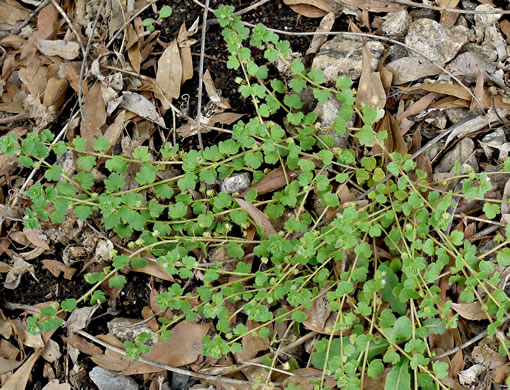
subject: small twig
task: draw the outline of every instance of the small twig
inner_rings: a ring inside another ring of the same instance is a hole
[[[24,27],[28,25],[33,18],[52,0],[43,0],[37,7],[27,18],[12,31],[11,35],[17,35],[21,32]]]
[[[28,114],[26,113],[21,113],[19,114],[18,114],[4,118],[0,118],[0,125],[7,124],[17,121],[26,119],[28,118]]]
[[[50,0],[51,2],[58,11],[60,14],[64,19],[68,25],[69,28],[73,33],[76,37],[79,45],[82,52],[83,57],[86,57],[85,53],[85,49],[82,42],[79,34],[76,30],[72,22],[68,16],[58,3],[54,0]]]
[[[202,104],[203,82],[203,74],[204,58],[205,44],[207,21],[207,17],[209,9],[209,0],[206,0],[205,9],[204,9],[202,26],[201,45],[200,57],[199,68],[199,85],[198,90],[197,113],[197,120],[196,118],[198,140],[200,149],[203,150],[203,144],[201,132],[201,108]]]
[[[433,361],[438,360],[455,353],[460,350],[461,350],[478,341],[486,336],[488,332],[488,330],[487,329],[475,337],[470,340],[469,340],[461,345],[454,348],[439,355],[432,358]]]
[[[213,382],[226,383],[234,385],[255,385],[254,381],[239,380],[220,376],[215,376],[202,374],[191,371],[173,367],[156,362],[140,357],[137,361],[147,364],[182,375],[188,376],[204,380]],[[125,351],[109,344],[97,338],[82,330],[78,330],[76,333],[102,346],[120,354],[125,357],[128,357]],[[272,386],[280,386],[282,383],[273,382]]]

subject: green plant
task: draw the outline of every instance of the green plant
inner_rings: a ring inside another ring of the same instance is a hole
[[[148,32],[154,32],[155,30],[155,25],[161,23],[162,19],[164,19],[168,18],[172,15],[173,11],[172,7],[167,5],[162,7],[159,11],[159,15],[157,19],[149,18],[144,19],[142,23],[146,27]]]
[[[241,71],[238,91],[255,105],[256,117],[235,123],[231,137],[203,150],[180,151],[177,145],[163,144],[160,160],[154,161],[148,147],[137,147],[132,156],[107,154],[111,147],[103,136],[94,141],[91,152],[82,138],[50,145],[54,135],[48,130],[30,133],[20,143],[15,135],[0,138],[0,151],[15,156],[24,167],[45,168],[45,179],[57,185],[34,184],[27,193],[32,203],[25,211],[24,227],[35,228],[44,222],[62,223],[71,211],[80,219],[94,218],[122,238],[129,239],[130,254],[112,253],[112,265],[85,277],[91,288],[84,296],[47,308],[27,321],[32,334],[57,328],[64,322],[56,316],[63,311],[71,312],[81,304],[104,303],[103,282],[120,289],[127,283],[123,271],[147,264],[141,253],[150,253],[164,269],[182,282],[194,278],[194,271],[203,272],[203,283],[193,291],[176,282],[157,298],[161,310],[172,309],[175,319],[158,318],[162,328],[156,335],[142,334],[135,343],[126,343],[126,352],[134,358],[147,351],[146,338],[171,338],[170,327],[181,320],[213,322],[216,332],[204,339],[203,355],[218,357],[241,351],[243,336],[259,336],[276,346],[283,340],[273,337],[273,327],[286,321],[300,333],[318,297],[325,297],[334,320],[316,344],[311,363],[324,373],[315,383],[322,389],[325,375],[333,375],[341,389],[359,389],[367,377],[378,378],[388,367],[387,388],[447,388],[441,381],[448,373],[448,364],[435,360],[426,338],[457,326],[458,314],[453,313],[451,300],[442,300],[436,280],[447,277],[464,303],[479,302],[490,321],[488,335],[499,339],[500,353],[508,355],[507,339],[497,330],[508,314],[510,303],[503,290],[497,287],[501,280],[494,263],[477,255],[477,249],[458,231],[447,232],[451,217],[448,211],[455,203],[454,196],[481,200],[492,187],[489,174],[470,171],[448,180],[463,179],[463,190],[455,193],[427,180],[427,175],[408,157],[385,149],[386,132],[375,133],[373,126],[385,113],[367,107],[355,108],[355,93],[348,78],[340,77],[334,87],[325,85],[322,71],[307,71],[299,59],[290,60],[290,45],[260,23],[250,31],[234,13],[232,7],[220,6],[216,12],[230,54],[227,67]],[[263,182],[269,171],[281,167],[286,184],[260,195],[254,188],[243,197],[216,191],[213,185],[239,171],[251,172],[254,184]],[[314,112],[303,112],[299,92],[309,87],[318,101],[324,103],[334,97],[343,103],[331,129],[320,125]],[[213,266],[200,265],[192,251],[207,252],[216,247],[226,247],[229,258],[240,259],[232,270],[219,263]],[[256,64],[251,50],[261,51],[268,62],[284,61],[293,75],[285,82],[271,77],[269,66]],[[290,214],[279,234],[270,234],[257,223],[246,202],[263,211],[269,221]],[[77,156],[78,174],[70,177],[58,166],[46,162],[52,153],[59,156],[71,149]],[[339,196],[345,185],[362,191],[375,185],[364,203],[341,203]],[[499,265],[510,266],[510,229],[494,251]],[[123,190],[130,163],[138,166],[137,189]],[[334,136],[350,136],[353,149],[334,148]],[[500,213],[499,203],[493,200],[482,210],[490,220]],[[172,165],[179,173],[162,181],[157,174]],[[104,183],[96,182],[91,172],[94,168],[108,172]],[[312,197],[317,198],[323,210],[308,210]],[[355,114],[364,122],[360,129],[349,126]],[[246,239],[249,226],[257,227],[257,239]],[[242,261],[251,245],[256,261]],[[201,200],[190,196],[189,189],[203,194]],[[264,362],[271,366],[277,364],[275,355]],[[245,320],[253,320],[257,325],[249,330]],[[510,173],[510,158],[501,171]],[[336,215],[328,221],[326,216],[332,209]],[[374,145],[383,153],[372,153]],[[283,114],[284,120],[278,123],[276,117]],[[389,172],[394,176],[383,182]]]

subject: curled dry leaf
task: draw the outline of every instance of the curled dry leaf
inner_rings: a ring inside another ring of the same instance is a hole
[[[15,25],[17,21],[22,21],[28,17],[30,13],[30,11],[26,9],[14,1],[2,1],[0,4],[0,23],[6,23],[10,25]]]
[[[235,199],[241,208],[246,211],[258,227],[260,227],[264,234],[269,237],[269,236],[276,235],[277,233],[266,215],[261,211],[251,204],[251,203],[239,198],[235,198]]]
[[[8,373],[18,368],[24,362],[15,360],[7,359],[1,356],[0,357],[0,375],[3,375]]]
[[[358,91],[356,97],[356,107],[368,106],[376,109],[385,107],[386,103],[386,93],[383,86],[380,73],[372,71],[371,61],[372,63],[372,55],[368,45],[363,45],[362,71],[360,78]]]
[[[314,35],[311,43],[306,53],[306,55],[316,54],[320,48],[327,40],[327,34],[318,34]],[[335,19],[335,13],[330,12],[324,16],[319,26],[316,30],[316,32],[330,32],[333,26]]]
[[[199,19],[198,17],[188,31],[184,22],[180,29],[177,39],[182,66],[182,70],[181,85],[186,81],[193,77],[193,66],[191,52],[191,46],[197,42],[197,40],[189,38],[197,32]]]
[[[95,305],[90,307],[84,307],[74,310],[71,314],[65,325],[69,332],[75,332],[84,329],[89,323],[94,312],[98,309],[99,305]]]
[[[43,232],[39,229],[35,230],[31,229],[23,229],[23,232],[28,240],[30,241],[30,243],[36,247],[49,251],[51,249],[44,240],[48,238],[42,233]]]
[[[483,364],[490,369],[494,369],[500,367],[504,365],[508,362],[508,359],[490,348],[486,345],[477,345],[472,351],[471,355],[476,363]]]
[[[215,105],[222,109],[230,109],[231,107],[228,99],[222,97],[220,93],[216,88],[215,84],[208,68],[203,75],[203,80],[205,88],[210,99]]]
[[[255,357],[259,352],[268,350],[269,346],[269,339],[262,339],[257,336],[253,336],[250,332],[248,334],[242,337],[242,351],[235,354],[235,358],[238,363],[246,362]],[[248,320],[245,325],[249,331],[257,327],[260,324],[252,320]]]
[[[160,89],[162,94],[156,93],[156,97],[160,100],[163,107],[166,110],[170,108],[170,104],[172,100],[180,96],[180,89],[183,69],[177,41],[175,39],[164,51],[158,62],[156,77],[156,82]]]
[[[24,261],[22,257],[18,255],[14,255],[14,263],[12,267],[8,272],[5,279],[4,283],[4,287],[8,289],[16,289],[20,283],[22,275],[29,272],[36,281],[38,281],[35,275],[35,271],[33,266],[25,261]]]
[[[79,44],[73,41],[54,40],[39,39],[35,41],[35,45],[40,52],[48,57],[57,56],[67,60],[74,60],[79,56],[80,52],[80,48]]]
[[[491,373],[491,379],[497,384],[502,384],[509,376],[510,378],[510,363],[506,363],[506,364],[495,369],[493,373]]]
[[[152,261],[150,261],[146,266],[139,268],[134,268],[133,271],[138,272],[144,273],[158,278],[164,280],[172,282],[175,282],[175,279],[165,270],[164,270],[162,266]]]
[[[50,260],[48,259],[40,261],[43,265],[43,269],[46,269],[52,273],[52,275],[58,278],[62,272],[64,274],[63,277],[67,280],[71,280],[73,275],[77,271],[75,268],[69,267],[62,263],[56,260]]]
[[[248,192],[254,189],[256,190],[258,195],[262,195],[271,192],[280,188],[287,184],[285,174],[282,167],[273,170],[268,174],[258,183],[252,186],[243,192],[240,196],[245,196]],[[289,182],[295,179],[298,175],[300,171],[286,171]]]
[[[292,376],[287,378],[283,383],[283,387],[286,388],[292,383],[296,386],[300,386],[301,390],[314,390],[314,384],[310,382],[316,380],[316,378],[309,378],[311,377],[322,377],[322,371],[317,369],[311,368],[303,368],[293,371],[294,374],[298,374],[300,376]],[[326,378],[324,382],[324,387],[336,388],[336,381],[332,378]]]
[[[166,129],[165,123],[163,119],[159,114],[154,104],[149,100],[142,95],[133,92],[125,91],[123,93],[120,105],[122,107],[129,111],[134,113],[141,117],[153,122]]]
[[[139,39],[137,34],[135,30],[130,23],[127,28],[127,42],[126,46],[129,59],[132,66],[134,70],[138,73],[140,72],[140,66],[142,61],[142,57],[140,52],[140,48]]]
[[[452,303],[452,308],[462,317],[469,320],[480,321],[488,319],[487,313],[483,312],[481,304],[478,302],[474,302],[472,303]]]
[[[97,355],[101,355],[103,351],[98,347],[76,334],[72,334],[68,337],[64,337],[62,338],[64,342],[76,348],[81,352],[90,356]]]
[[[388,13],[395,12],[401,9],[406,7],[406,5],[378,0],[342,0],[342,3],[354,7],[369,11],[369,12],[382,13]]]

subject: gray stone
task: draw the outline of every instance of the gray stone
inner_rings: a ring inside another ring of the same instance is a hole
[[[426,59],[421,57],[413,57],[405,56],[407,57],[400,58],[387,64],[387,68],[393,73],[393,84],[398,85],[417,80],[425,77],[439,74],[442,70]]]
[[[196,383],[190,376],[177,373],[173,372],[175,373],[172,373],[171,382],[171,389],[174,390],[189,390],[191,386],[195,384]],[[188,369],[190,369],[186,366],[178,368]]]
[[[455,124],[469,115],[469,110],[464,108],[454,108],[445,110],[446,111],[446,115],[449,121],[453,124]]]
[[[362,57],[363,41],[358,38],[354,38],[338,35],[324,44],[312,63],[312,69],[323,70],[326,83],[335,83],[339,76],[344,75],[354,80],[359,79],[362,69]],[[373,57],[371,63],[372,69],[375,70],[379,60],[382,56],[384,51],[384,47],[382,43],[377,41],[369,41],[365,43],[370,50]]]
[[[392,45],[388,47],[388,52],[390,53],[388,57],[388,62],[396,61],[397,60],[408,56],[407,50],[403,47],[399,45]]]
[[[337,100],[334,96],[325,103],[318,103],[314,111],[318,116],[318,120],[321,124],[321,127],[324,128],[332,127],[334,121],[338,115],[343,103]],[[338,135],[334,129],[326,129],[319,132],[321,134],[325,134],[333,136],[334,140],[334,146],[344,149],[347,147],[347,142],[349,137],[347,132],[342,135]],[[352,126],[352,123],[347,123],[347,126]]]
[[[232,194],[236,192],[240,193],[250,187],[250,177],[249,173],[245,172],[243,173],[235,174],[229,177],[221,182],[221,190],[229,194]]]
[[[423,55],[430,60],[439,64],[444,64],[453,59],[462,47],[467,43],[469,30],[462,26],[456,26],[449,29],[445,28],[435,21],[430,19],[419,19],[412,23],[409,29],[409,32],[405,39],[405,43]],[[412,57],[421,56],[413,50],[408,53]]]
[[[153,329],[145,322],[143,322],[143,319],[135,319],[120,317],[118,317],[107,323],[108,330],[121,341],[126,342],[126,341],[135,342],[137,337],[142,333],[148,333],[153,334]],[[148,340],[144,343],[147,345],[152,345],[152,340]]]
[[[446,173],[451,171],[455,166],[457,161],[461,164],[467,163],[476,171],[478,171],[478,164],[476,158],[473,153],[475,148],[475,145],[473,140],[469,138],[463,138],[457,145],[443,157],[438,165],[434,171],[436,173]]]
[[[482,142],[488,143],[490,142],[494,142],[499,144],[503,144],[507,142],[505,132],[503,128],[499,128],[487,134],[482,138]]]
[[[410,22],[410,18],[407,10],[403,9],[402,10],[389,14],[386,19],[382,24],[381,28],[384,35],[389,38],[396,40],[402,40],[406,35],[408,31]]]
[[[119,376],[116,372],[104,369],[102,367],[96,366],[89,373],[91,380],[95,383],[99,390],[138,390],[139,387],[135,380],[130,377],[123,376]]]

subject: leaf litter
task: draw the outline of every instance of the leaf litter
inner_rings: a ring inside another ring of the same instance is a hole
[[[20,35],[9,35],[9,30],[28,18],[34,7],[11,0],[0,3],[1,45],[4,50],[0,90],[2,94],[1,110],[5,117],[26,112],[31,121],[1,122],[3,132],[21,135],[34,126],[39,130],[57,125],[62,120],[79,93],[83,95],[80,124],[66,134],[70,140],[79,135],[89,141],[104,135],[113,148],[120,143],[130,152],[154,136],[156,128],[172,129],[183,138],[195,136],[193,118],[189,117],[177,128],[169,113],[182,113],[177,106],[184,88],[197,77],[193,59],[197,47],[198,18],[187,28],[185,23],[174,29],[177,33],[164,43],[156,33],[146,34],[140,15],[126,25],[127,16],[136,14],[138,2],[125,6],[113,1],[107,14],[110,20],[100,18],[100,25],[93,29],[92,24],[99,2],[78,1],[74,9],[68,5],[63,9],[80,30],[82,41],[78,42],[61,14],[52,4],[46,5]],[[471,151],[481,162],[480,168],[489,170],[496,161],[486,150],[507,144],[507,118],[510,112],[507,81],[502,64],[508,57],[509,22],[498,15],[476,15],[470,19],[451,11],[430,14],[446,30],[455,25],[473,25],[471,42],[446,67],[465,82],[468,89],[452,82],[441,70],[419,57],[405,54],[400,58],[388,51],[393,60],[375,71],[370,65],[370,49],[364,44],[360,61],[361,76],[357,88],[357,104],[387,110],[378,126],[391,130],[385,144],[388,150],[405,154],[413,142],[426,144],[430,134],[443,129],[436,124],[460,122],[457,113],[477,115],[453,129],[440,149],[433,144],[421,163],[432,176],[433,162],[444,158],[445,150],[458,148],[458,141],[467,137],[476,138],[480,132],[492,132],[495,125],[503,129],[504,142],[477,142],[483,149]],[[45,283],[77,283],[79,274],[98,265],[94,256],[99,234],[93,231],[91,242],[83,244],[85,226],[69,226],[46,236],[44,231],[25,230],[18,220],[24,209],[20,204],[10,208],[8,194],[2,194],[6,211],[2,213],[2,251],[4,255],[0,270],[4,287],[11,290],[22,288],[27,276]],[[0,377],[2,388],[19,390],[31,387],[34,379],[46,382],[44,390],[74,389],[80,382],[69,384],[32,370],[41,356],[55,369],[61,364],[59,338],[49,334],[32,339],[26,331],[26,318],[11,311],[8,320],[3,313],[0,323]],[[323,18],[317,31],[328,32],[339,26],[342,13],[358,16],[350,19],[355,31],[369,30],[383,35],[375,19],[408,8],[403,4],[371,1],[283,0],[284,4],[303,18]],[[509,361],[482,339],[472,348],[461,349],[446,359],[453,372],[444,380],[452,389],[487,381],[502,384],[510,374]],[[174,336],[167,341],[159,341],[145,357],[156,362],[175,367],[189,365],[193,371],[217,362],[207,362],[201,354],[203,338],[210,331],[208,323],[190,323],[182,321],[172,329]],[[94,364],[127,375],[145,374],[154,389],[155,375],[161,369],[137,362],[107,348],[103,350],[75,334],[62,337],[64,343],[91,357]],[[211,108],[202,118],[209,127],[220,125],[225,129],[247,113],[233,110],[236,105],[229,92],[217,88],[212,72],[206,70],[204,80]],[[474,322],[487,321],[487,316],[479,303],[452,302],[452,308],[463,320],[464,330],[442,335],[430,343],[440,354],[459,347],[477,330]],[[245,196],[254,189],[260,195],[277,191],[296,178],[302,172],[281,167],[268,172],[262,180],[241,194]],[[331,309],[319,298],[306,312],[305,328],[321,334],[331,334]],[[270,340],[244,336],[242,340],[243,350],[234,356],[237,363],[244,363],[268,353]],[[267,215],[250,202],[236,197],[239,205],[266,236],[278,234]],[[2,155],[2,181],[18,192],[26,177],[18,172],[16,162]],[[401,361],[379,384],[366,382],[366,388],[388,388],[389,384],[409,381],[408,361]],[[89,328],[97,306],[87,310],[75,311],[67,321],[70,332]],[[159,281],[175,282],[174,278],[150,258],[144,266],[132,270]],[[113,59],[103,46],[119,29],[125,31],[120,51]],[[315,35],[306,55],[316,55],[328,39],[326,35]],[[292,383],[308,388],[310,384],[305,377],[284,376],[282,387]],[[243,365],[243,378],[253,380],[266,370]],[[67,263],[39,257],[57,253],[65,242]],[[306,376],[319,376],[323,373],[304,364],[292,372]],[[124,345],[112,334],[97,337],[123,350]],[[83,59],[80,45],[93,39],[90,58]],[[460,9],[458,0],[440,1],[442,7]],[[116,248],[128,253],[121,240],[111,237]],[[476,225],[460,223],[455,229],[466,232]],[[477,245],[495,242],[498,237],[487,235]],[[88,264],[79,272],[69,266],[72,262]],[[407,135],[419,123],[418,140]],[[158,308],[151,299],[151,316],[158,317]],[[80,69],[83,61],[90,62],[90,69],[83,73]],[[475,10],[494,10],[491,5],[481,4]],[[47,268],[54,278],[40,277]],[[248,320],[244,325],[250,329],[258,324]],[[480,231],[486,222],[476,220]],[[213,130],[206,126],[201,129],[204,134]],[[217,388],[229,388],[219,380]],[[281,30],[296,29],[282,24]],[[335,386],[328,377],[325,385]],[[499,189],[494,196],[504,197]],[[442,42],[431,42],[441,47]]]

